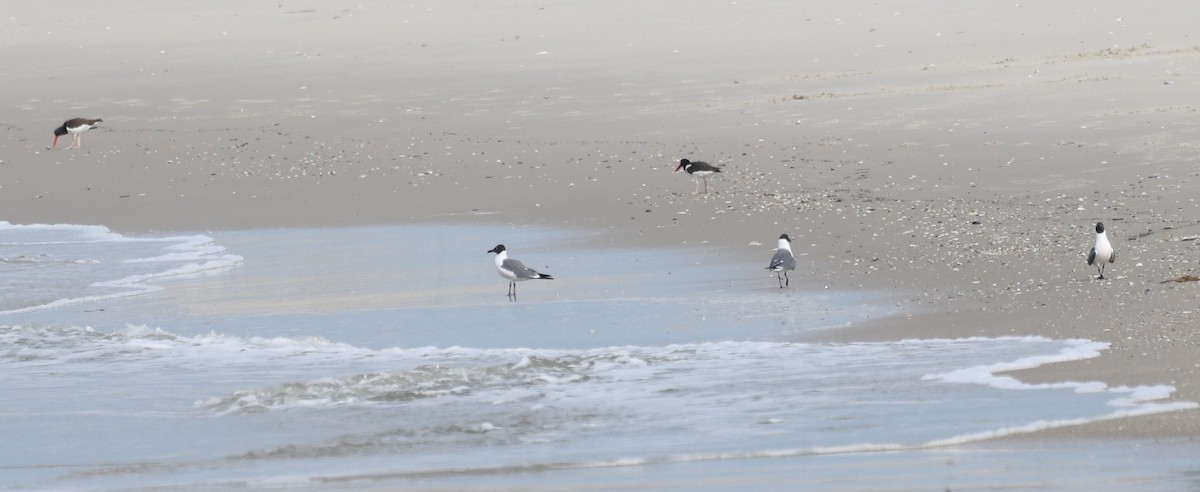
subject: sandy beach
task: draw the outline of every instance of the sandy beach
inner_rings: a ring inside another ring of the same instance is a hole
[[[1024,381],[1099,380],[1111,385],[1171,384],[1175,401],[1200,401],[1200,307],[1196,303],[1200,272],[1196,105],[1200,44],[1192,36],[1194,4],[1161,1],[1150,9],[1125,2],[1065,1],[1050,4],[903,2],[887,6],[858,1],[798,6],[791,2],[491,2],[403,3],[370,0],[350,6],[316,0],[264,4],[224,1],[182,5],[157,2],[14,4],[4,17],[3,117],[0,128],[0,219],[13,223],[101,224],[123,233],[420,223],[519,224],[606,232],[595,237],[625,247],[718,245],[767,262],[779,233],[788,233],[803,267],[790,277],[802,286],[891,291],[906,314],[827,336],[826,341],[1021,335],[1089,339],[1112,344],[1103,357],[1019,373]],[[1200,411],[1190,410],[1037,432],[1032,439],[1193,439],[1200,435]],[[1102,281],[1086,262],[1096,221],[1104,221],[1118,256]],[[55,126],[74,116],[105,119],[99,127],[83,134],[81,149],[49,149]],[[708,179],[709,193],[694,195],[691,176],[672,172],[681,157],[717,164],[724,172]]]

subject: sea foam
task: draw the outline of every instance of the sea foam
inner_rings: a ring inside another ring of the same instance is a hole
[[[236,267],[244,261],[241,256],[228,253],[210,237],[202,235],[155,237],[127,237],[100,226],[76,225],[18,225],[0,221],[0,262],[21,266],[23,277],[36,287],[55,286],[53,290],[42,293],[36,288],[15,287],[12,292],[4,292],[0,315],[25,313],[76,304],[140,295],[160,291],[161,287],[150,282],[167,278],[184,278]]]

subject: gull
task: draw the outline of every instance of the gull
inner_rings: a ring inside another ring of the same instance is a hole
[[[1116,254],[1108,239],[1102,222],[1097,222],[1095,229],[1095,244],[1087,257],[1088,265],[1094,265],[1098,268],[1099,275],[1098,279],[1105,279],[1104,273],[1105,263],[1115,263]]]
[[[103,121],[102,119],[89,119],[77,117],[67,120],[59,127],[54,130],[54,139],[51,149],[56,147],[58,138],[64,135],[71,134],[73,138],[72,144],[68,149],[81,148],[81,138],[80,134],[88,130],[97,126],[97,124]]]
[[[719,167],[701,161],[693,162],[686,159],[682,159],[674,172],[678,172],[681,168],[690,175],[703,179],[704,183],[704,192],[707,193],[707,183],[706,178],[710,175],[722,172]],[[696,188],[692,194],[697,194],[699,191],[700,181],[696,180]]]
[[[778,247],[770,261],[769,265],[766,269],[777,272],[777,278],[780,282],[780,288],[789,285],[790,281],[787,276],[787,271],[791,270],[794,271],[796,267],[795,259],[790,248],[790,237],[786,234],[782,234],[778,240]],[[778,272],[782,272],[783,277],[780,277]]]
[[[508,296],[515,299],[516,293],[516,282],[534,279],[554,279],[551,275],[540,273],[524,265],[521,261],[514,259],[508,257],[506,248],[503,244],[499,244],[486,253],[496,253],[495,262],[498,274],[504,278],[509,280],[509,289]]]

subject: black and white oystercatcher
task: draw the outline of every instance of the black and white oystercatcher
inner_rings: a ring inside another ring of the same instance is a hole
[[[701,161],[693,162],[683,158],[675,170],[677,172],[682,169],[692,176],[701,178],[704,182],[704,192],[707,193],[707,183],[706,178],[712,174],[722,172],[719,167]],[[699,192],[700,180],[696,180],[696,188],[692,194],[696,194]]]
[[[73,118],[66,121],[59,127],[54,130],[54,140],[51,148],[56,148],[58,138],[64,135],[71,134],[73,138],[73,143],[68,149],[81,147],[81,138],[80,134],[94,127],[103,120],[101,119]]]
[[[787,276],[787,271],[794,271],[796,267],[796,262],[794,257],[790,248],[790,237],[786,234],[782,234],[778,240],[778,247],[771,260],[767,269],[777,272],[777,278],[780,282],[780,288],[782,288],[790,282]],[[782,272],[782,278],[780,278],[778,272]]]
[[[524,265],[521,261],[509,258],[505,247],[502,243],[486,253],[496,253],[495,264],[499,275],[509,280],[509,289],[508,296],[515,299],[516,293],[516,282],[534,279],[554,279],[551,275],[540,273]]]
[[[1105,263],[1115,263],[1116,254],[1108,239],[1102,222],[1098,222],[1095,227],[1095,244],[1088,256],[1088,265],[1094,265],[1098,268],[1099,275],[1098,279],[1105,279],[1104,273]]]

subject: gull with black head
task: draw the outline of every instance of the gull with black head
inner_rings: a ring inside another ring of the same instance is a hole
[[[779,237],[777,249],[770,261],[769,265],[766,269],[777,272],[777,278],[780,283],[780,289],[790,284],[790,281],[787,276],[787,271],[794,271],[796,267],[796,262],[790,247],[790,238],[787,234],[783,234]],[[782,272],[782,277],[779,276]]]
[[[1099,275],[1098,279],[1105,279],[1104,273],[1105,267],[1105,263],[1115,263],[1116,253],[1107,237],[1103,222],[1097,222],[1095,229],[1095,244],[1087,256],[1088,265],[1096,265]]]
[[[496,253],[495,263],[498,274],[509,281],[509,288],[508,295],[511,299],[515,299],[516,295],[516,282],[537,279],[553,280],[552,276],[548,274],[542,274],[524,265],[521,261],[514,259],[508,257],[507,249],[503,244],[499,244],[486,253]]]

